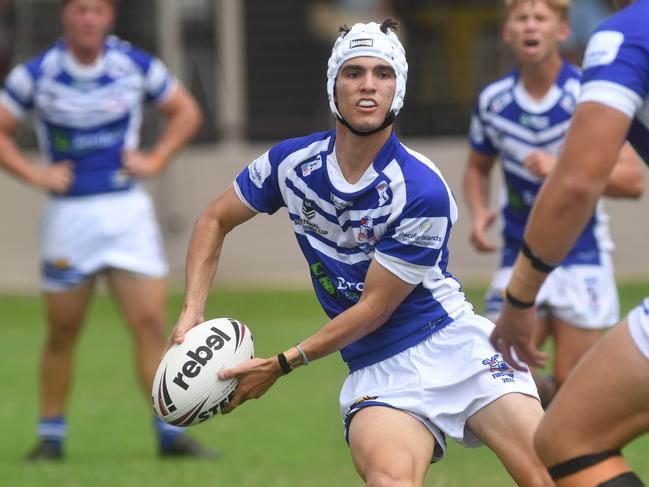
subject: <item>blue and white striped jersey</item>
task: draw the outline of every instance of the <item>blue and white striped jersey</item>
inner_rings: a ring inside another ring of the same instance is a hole
[[[649,19],[649,0],[638,0],[602,23],[590,39],[584,58],[584,69],[582,93],[578,103],[593,101],[604,104],[621,111],[634,119],[627,138],[645,162],[649,165],[649,29],[646,24]]]
[[[333,318],[359,301],[370,262],[373,258],[403,281],[418,285],[384,325],[372,333],[342,349],[340,354],[352,370],[377,362],[415,345],[462,314],[467,305],[459,283],[447,270],[449,254],[447,245],[451,228],[457,218],[457,206],[447,185],[436,166],[424,156],[405,148],[393,133],[358,183],[350,184],[344,178],[334,152],[335,130],[283,141],[254,161],[236,177],[235,188],[243,203],[256,212],[273,213],[282,207],[286,207],[301,249],[308,263],[316,294],[327,315]]]
[[[149,54],[136,49],[126,42],[112,36],[106,39],[103,53],[93,65],[85,66],[76,61],[61,39],[26,63],[17,65],[8,76],[0,96],[0,103],[18,119],[22,119],[30,110],[34,109],[36,130],[41,148],[50,163],[68,159],[74,162],[74,181],[66,196],[76,196],[118,191],[131,187],[134,182],[122,168],[122,151],[136,149],[139,144],[139,133],[142,121],[142,105],[144,101],[161,103],[169,97],[175,82],[161,62]]]
[[[501,267],[513,265],[522,243],[525,226],[535,199],[543,181],[525,168],[522,161],[535,150],[542,150],[556,157],[559,153],[575,109],[580,89],[580,71],[565,61],[555,83],[543,99],[537,101],[531,97],[523,86],[518,69],[486,86],[479,95],[471,123],[469,138],[472,148],[483,154],[498,156],[502,166],[504,186],[501,199],[504,243],[502,253]],[[596,211],[570,253],[564,260],[562,264],[598,264],[600,251],[610,251],[613,247],[608,228],[608,216],[604,213],[600,202]]]

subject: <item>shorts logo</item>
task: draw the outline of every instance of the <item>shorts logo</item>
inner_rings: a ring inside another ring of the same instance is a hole
[[[482,364],[489,367],[489,371],[494,379],[501,379],[505,383],[515,382],[514,375],[514,370],[501,358],[500,354],[496,354],[488,358],[483,360]]]
[[[365,396],[358,398],[352,405],[352,407],[355,407],[359,405],[364,402],[369,401],[373,401],[379,398],[377,397],[379,396]]]
[[[373,39],[371,38],[367,38],[363,39],[355,39],[350,41],[350,49],[360,47],[373,47]]]
[[[315,202],[312,200],[308,199],[304,199],[303,201],[302,208],[302,212],[305,217],[310,220],[314,218],[315,214]]]

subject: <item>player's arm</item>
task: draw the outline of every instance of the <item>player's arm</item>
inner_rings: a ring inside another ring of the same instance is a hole
[[[187,144],[199,128],[202,121],[202,115],[196,100],[181,83],[177,82],[169,98],[157,106],[157,110],[164,117],[165,122],[163,130],[150,152],[146,155],[138,151],[126,152],[124,158],[124,166],[134,175],[138,177],[151,177],[160,173],[175,154]]]
[[[629,143],[627,142],[622,147],[616,162],[610,175],[604,193],[605,196],[619,198],[639,198],[643,194],[645,185],[644,178],[644,166],[641,159]]]
[[[486,232],[496,219],[496,213],[488,209],[488,200],[490,176],[495,160],[495,156],[482,153],[470,147],[468,159],[464,175],[463,187],[465,200],[469,208],[471,216],[471,231],[470,240],[475,249],[482,252],[492,252],[496,250],[496,246],[487,237]]]
[[[385,323],[394,311],[416,286],[402,280],[373,260],[369,267],[364,284],[364,289],[359,302],[349,308],[326,324],[314,334],[300,343],[301,348],[310,362],[335,352],[372,332]],[[284,372],[276,356],[266,359],[256,358],[235,367],[222,371],[219,375],[222,380],[236,376],[240,379],[235,395],[223,413],[228,413],[247,400],[261,397]],[[297,348],[293,347],[282,354],[292,369],[301,365],[303,360]]]
[[[65,192],[73,180],[72,163],[68,161],[63,161],[43,167],[32,162],[17,145],[13,137],[19,122],[6,107],[0,105],[0,164],[14,176],[38,188],[59,193]]]
[[[613,108],[594,102],[585,102],[578,106],[558,163],[541,189],[533,207],[526,229],[524,239],[536,261],[549,264],[559,262],[567,255],[593,213],[597,201],[604,191],[629,129],[630,119],[627,115]],[[492,341],[509,363],[518,368],[523,368],[512,359],[510,347],[514,347],[520,359],[534,366],[543,366],[544,356],[535,347],[531,339],[533,323],[533,308],[519,305],[533,302],[548,273],[533,266],[531,257],[519,254],[507,290],[511,299],[506,299]]]
[[[242,202],[231,185],[204,210],[197,221],[192,233],[186,260],[186,285],[183,306],[178,320],[169,340],[169,346],[173,343],[183,343],[185,331],[205,320],[203,315],[209,291],[216,272],[224,240],[226,236],[232,229],[257,215]]]

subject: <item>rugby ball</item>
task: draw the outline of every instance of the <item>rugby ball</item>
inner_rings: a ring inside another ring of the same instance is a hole
[[[238,382],[236,378],[221,381],[217,375],[220,370],[237,365],[253,357],[254,353],[252,334],[246,325],[233,318],[217,318],[199,324],[187,331],[183,343],[173,345],[162,358],[153,382],[152,391],[153,406],[158,416],[164,421],[173,425],[184,427],[201,423],[213,417],[226,407],[233,396]]]

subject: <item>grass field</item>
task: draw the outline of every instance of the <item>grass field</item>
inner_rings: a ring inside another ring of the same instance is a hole
[[[78,352],[74,389],[69,407],[69,439],[66,445],[67,461],[56,465],[29,465],[24,462],[25,452],[33,446],[37,404],[37,359],[43,338],[42,309],[39,297],[0,296],[0,330],[4,350],[0,357],[4,391],[0,397],[0,487],[132,487],[191,485],[253,487],[293,486],[322,487],[360,485],[343,438],[337,407],[338,390],[347,372],[338,355],[325,358],[282,379],[259,401],[248,403],[230,416],[218,417],[207,423],[190,428],[190,432],[204,443],[220,450],[223,456],[219,462],[160,460],[155,453],[155,438],[151,427],[152,413],[148,398],[139,392],[133,373],[130,340],[110,299],[100,295],[94,301]],[[309,291],[247,291],[221,290],[210,298],[206,317],[233,316],[246,322],[254,333],[257,356],[269,356],[292,345],[321,326],[325,317]],[[500,487],[513,485],[494,455],[485,448],[468,450],[450,442],[447,457],[429,471],[426,485],[445,487]],[[649,435],[628,446],[624,453],[643,478],[649,479]],[[624,312],[647,294],[649,283],[627,283],[620,288]],[[169,301],[170,324],[180,308],[181,297],[175,294]],[[477,286],[465,289],[473,302],[480,303],[482,290]]]

